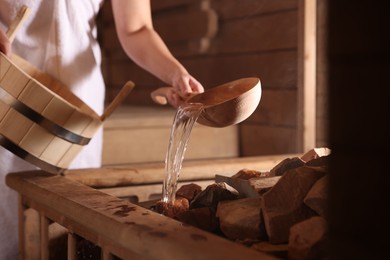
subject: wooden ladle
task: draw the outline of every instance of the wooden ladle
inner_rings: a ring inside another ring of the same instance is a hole
[[[200,124],[212,127],[224,127],[240,123],[249,117],[256,110],[261,98],[261,86],[260,79],[255,77],[249,77],[240,79],[223,84],[207,90],[202,93],[193,95],[186,99],[184,104],[198,103],[202,104],[203,109],[197,121]],[[151,96],[155,103],[162,104],[162,105],[167,103],[166,98],[167,92],[172,88],[168,87],[162,87],[152,92]]]

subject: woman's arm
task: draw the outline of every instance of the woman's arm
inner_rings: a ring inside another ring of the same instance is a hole
[[[185,96],[193,92],[203,92],[204,90],[201,84],[194,78],[187,71],[177,59],[175,59],[153,27],[151,13],[150,0],[112,0],[112,4],[117,33],[122,46],[128,56],[141,67],[148,71],[166,83],[174,87],[181,95]],[[178,97],[171,96],[171,104],[176,102]]]

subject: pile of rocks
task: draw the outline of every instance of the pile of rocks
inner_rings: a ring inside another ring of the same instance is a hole
[[[271,253],[284,258],[293,259],[320,259],[326,257],[327,229],[328,161],[330,154],[330,150],[326,148],[317,148],[308,152],[299,158],[286,158],[269,171],[265,172],[245,169],[230,177],[222,176],[216,176],[216,183],[208,186],[204,191],[196,184],[183,185],[176,193],[176,200],[174,207],[167,207],[160,202],[157,206],[157,211],[183,222],[225,237],[264,252]]]

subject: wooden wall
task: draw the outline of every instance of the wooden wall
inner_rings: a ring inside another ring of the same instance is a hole
[[[300,77],[299,63],[302,51],[299,38],[300,32],[300,0],[195,0],[152,0],[154,25],[173,53],[185,66],[207,89],[229,81],[244,77],[260,77],[262,84],[262,98],[259,106],[252,116],[239,125],[240,145],[240,156],[246,156],[302,152],[302,107],[299,89]],[[138,67],[127,58],[121,49],[116,37],[110,5],[110,1],[106,1],[100,19],[100,38],[104,54],[104,70],[107,86],[107,99],[110,100],[127,80],[136,82],[136,87],[127,100],[125,104],[155,106],[148,95],[152,90],[165,84]]]

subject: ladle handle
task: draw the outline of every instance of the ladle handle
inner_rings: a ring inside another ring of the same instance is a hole
[[[171,87],[161,87],[151,92],[151,97],[154,102],[160,105],[165,105],[168,103],[167,96],[170,91],[172,91],[173,88]]]
[[[11,23],[6,33],[7,36],[10,42],[12,43],[18,30],[21,26],[23,23],[28,17],[31,12],[31,9],[25,5],[23,5],[20,9],[13,21]]]
[[[151,97],[154,102],[161,105],[165,105],[168,104],[168,99],[167,97],[169,92],[172,92],[179,93],[172,88],[174,87],[161,87],[151,92]],[[188,96],[185,96],[185,97],[179,94],[184,101],[185,102],[186,102],[191,98],[200,93],[193,93]]]

